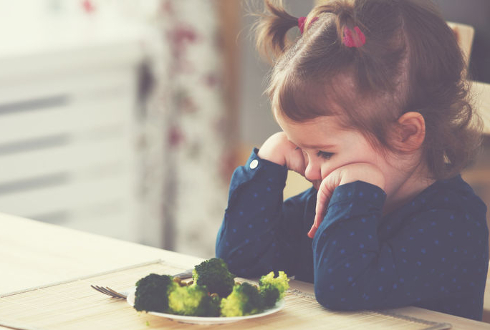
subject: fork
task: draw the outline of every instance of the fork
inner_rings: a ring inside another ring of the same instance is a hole
[[[113,298],[120,299],[127,299],[127,292],[119,292],[112,289],[108,287],[104,287],[95,285],[91,285],[92,288],[99,292],[107,295]]]
[[[120,299],[127,299],[128,293],[123,291],[118,291],[114,290],[109,287],[104,287],[95,285],[91,285],[92,288],[99,292],[109,296],[113,298]],[[192,270],[194,269],[189,269],[185,271],[184,272],[173,275],[173,277],[178,279],[181,280],[192,278]]]

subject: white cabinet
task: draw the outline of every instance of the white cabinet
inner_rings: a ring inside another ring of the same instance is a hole
[[[142,59],[137,38],[113,39],[108,38],[102,42],[73,42],[67,46],[37,49],[8,50],[0,53],[0,212],[12,214],[133,241],[139,241],[138,233],[135,140],[135,118],[137,83],[137,68]]]

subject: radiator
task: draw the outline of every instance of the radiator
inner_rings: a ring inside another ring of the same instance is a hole
[[[131,56],[123,61],[114,61],[113,56],[122,51],[130,49],[126,46],[108,51],[97,47],[82,52],[58,53],[0,59],[0,72],[9,74],[0,76],[0,212],[12,214],[131,241],[141,240],[138,236],[134,129],[137,82],[136,58]]]

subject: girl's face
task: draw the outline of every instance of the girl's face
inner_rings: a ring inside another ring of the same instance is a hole
[[[367,163],[378,167],[385,176],[387,184],[390,178],[394,178],[399,172],[384,158],[387,156],[382,154],[372,146],[362,134],[353,130],[345,130],[340,127],[336,118],[332,116],[328,116],[318,117],[312,120],[301,123],[294,122],[283,116],[276,111],[276,120],[287,136],[289,140],[303,151],[306,166],[304,175],[306,179],[312,182],[317,189],[322,180],[337,168],[354,163]]]

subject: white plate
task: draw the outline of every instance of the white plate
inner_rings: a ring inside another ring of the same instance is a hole
[[[209,317],[187,316],[164,313],[156,312],[148,312],[148,314],[152,315],[166,318],[177,321],[182,323],[197,324],[205,325],[220,324],[230,323],[245,320],[262,317],[275,313],[282,309],[284,305],[284,300],[280,300],[273,308],[268,309],[261,313],[246,316],[236,317]],[[135,288],[131,288],[128,292],[129,292],[127,299],[127,301],[130,306],[134,306],[135,294]]]

